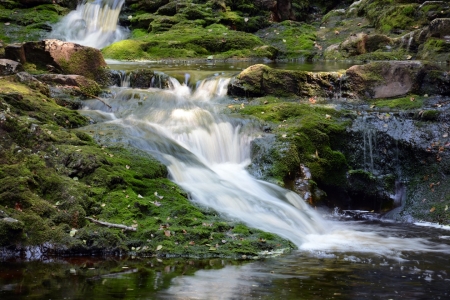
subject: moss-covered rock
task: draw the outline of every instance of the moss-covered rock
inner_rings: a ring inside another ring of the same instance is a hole
[[[65,74],[72,74],[81,75],[89,79],[95,80],[103,85],[107,79],[105,70],[106,64],[100,51],[94,48],[83,46],[76,44],[52,39],[35,42],[29,42],[22,44],[10,45],[6,47],[6,57],[15,60],[19,60],[23,64],[34,64],[37,69],[44,70],[48,70],[49,66],[56,71]]]
[[[157,34],[153,33],[148,33],[140,35],[133,40],[124,40],[105,47],[102,51],[106,58],[129,60],[152,59],[177,58],[205,58],[211,55],[218,59],[222,59],[236,57],[258,57],[263,54],[271,55],[269,51],[263,53],[254,49],[263,45],[260,39],[253,35],[247,33],[229,30],[224,26],[215,24],[204,28],[197,26],[189,26],[185,24],[176,24],[168,31],[161,32]]]
[[[228,91],[229,95],[247,96],[251,97],[256,96],[274,95],[281,96],[290,96],[295,95],[305,97],[311,97],[315,96],[319,97],[332,98],[337,92],[341,75],[337,72],[323,73],[316,73],[301,71],[294,71],[273,69],[263,64],[256,64],[244,70],[230,82]]]

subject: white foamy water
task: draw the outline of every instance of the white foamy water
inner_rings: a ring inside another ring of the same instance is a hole
[[[447,252],[448,248],[421,238],[404,238],[397,232],[386,233],[381,227],[326,221],[297,194],[273,184],[257,180],[246,171],[246,167],[250,162],[250,142],[260,134],[249,121],[232,119],[220,113],[221,101],[226,94],[226,89],[229,79],[216,77],[198,83],[195,91],[173,79],[169,82],[171,87],[168,91],[154,88],[144,89],[116,88],[112,90],[115,96],[107,101],[112,108],[111,111],[99,101],[93,100],[88,103],[87,110],[104,110],[98,112],[111,120],[102,124],[102,132],[110,126],[110,141],[122,143],[152,153],[167,165],[171,179],[188,192],[193,202],[212,209],[229,218],[242,221],[251,227],[274,233],[292,241],[301,250],[321,252],[367,252],[396,257],[401,257],[400,252],[407,251],[434,251]]]
[[[72,11],[59,22],[53,26],[53,29],[48,38],[54,38],[100,49],[117,41],[125,39],[128,34],[127,29],[118,25],[118,20],[120,12],[125,0],[98,0],[90,1],[86,0],[77,6],[76,10]]]

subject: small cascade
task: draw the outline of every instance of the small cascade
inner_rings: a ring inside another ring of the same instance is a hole
[[[411,46],[414,36],[414,32],[410,32],[412,33],[409,33],[408,43],[407,44],[406,49],[409,53]]]
[[[369,127],[368,122],[363,131],[363,149],[364,165],[364,169],[365,171],[369,171],[374,174],[374,151],[377,149],[376,144],[376,129]],[[366,123],[367,122],[366,117],[364,117],[364,122]]]
[[[120,12],[125,0],[96,0],[92,1],[86,0],[78,5],[76,9],[63,18],[58,23],[54,25],[49,37],[93,47],[100,49],[112,43],[126,38],[128,34],[128,30],[118,25],[118,20]]]
[[[171,179],[188,192],[192,200],[202,206],[209,207],[222,214],[245,223],[252,227],[275,233],[290,240],[298,246],[302,244],[308,234],[316,234],[324,232],[326,226],[321,218],[299,195],[273,184],[257,180],[247,172],[246,167],[250,162],[250,143],[258,134],[251,122],[238,119],[231,119],[215,112],[218,102],[227,92],[226,87],[230,79],[215,76],[196,83],[197,87],[194,91],[184,83],[179,82],[173,78],[169,78],[169,89],[134,89],[112,88],[114,98],[108,99],[109,108],[95,100],[87,101],[84,113],[91,116],[95,113],[103,115],[101,119],[110,121],[103,123],[101,131],[106,132],[110,142],[120,142],[153,154],[167,165]],[[95,125],[91,125],[91,130],[95,132]]]
[[[130,87],[130,75],[123,71],[121,71],[119,72],[120,80],[120,87]]]

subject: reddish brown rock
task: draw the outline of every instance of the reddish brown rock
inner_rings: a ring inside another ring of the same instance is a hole
[[[55,71],[64,74],[72,74],[81,75],[101,83],[105,80],[105,69],[107,65],[101,52],[97,49],[69,42],[51,39],[41,41],[10,45],[5,48],[5,56],[10,59],[20,61],[22,64],[29,63],[35,64],[38,69],[47,70],[49,66],[53,67]]]

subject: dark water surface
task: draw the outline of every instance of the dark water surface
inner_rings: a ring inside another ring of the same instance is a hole
[[[240,261],[223,259],[151,258],[114,257],[102,258],[68,258],[12,259],[1,262],[0,281],[0,300],[13,299],[450,299],[450,230],[393,223],[342,221],[338,224],[370,235],[371,231],[384,232],[386,239],[393,238],[421,241],[426,240],[430,251],[413,250],[403,251],[389,247],[358,249],[346,252],[341,250],[300,250],[274,257],[257,260]]]

